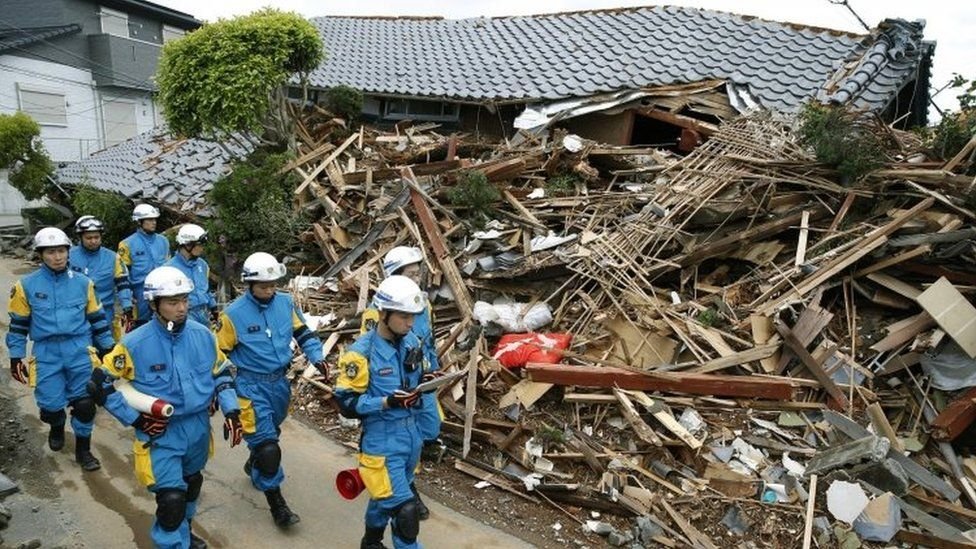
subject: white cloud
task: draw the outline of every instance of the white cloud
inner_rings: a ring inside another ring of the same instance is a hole
[[[948,82],[953,73],[960,73],[969,78],[976,78],[976,12],[967,1],[951,0],[932,0],[925,2],[914,0],[850,0],[851,5],[868,25],[873,27],[885,18],[926,19],[926,39],[937,41],[932,84],[936,89]],[[325,4],[315,0],[275,0],[274,7],[294,11],[308,17],[325,15],[440,16],[451,18],[516,15],[648,5],[653,1],[601,0],[557,0],[544,2],[471,0],[464,2],[450,2],[430,0],[378,0],[346,4],[332,3]],[[861,33],[863,29],[845,7],[822,0],[773,1],[769,0],[671,0],[660,3],[698,7],[761,17],[767,19]],[[269,0],[214,0],[204,3],[194,0],[154,0],[160,4],[208,20],[248,13],[269,4]],[[935,101],[943,108],[956,108],[957,104],[951,92],[943,92]]]

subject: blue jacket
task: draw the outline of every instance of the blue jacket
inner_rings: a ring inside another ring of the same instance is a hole
[[[419,385],[423,372],[419,362],[423,360],[420,340],[411,332],[394,344],[380,336],[375,328],[358,337],[339,359],[336,396],[340,405],[347,410],[353,410],[359,415],[364,417],[367,424],[375,420],[397,419],[417,413],[420,409],[383,408],[383,399],[398,390],[411,391]],[[411,368],[410,361],[416,361]]]
[[[214,297],[209,291],[209,264],[202,258],[198,258],[187,260],[181,253],[177,253],[165,264],[175,267],[185,274],[194,283],[194,289],[189,296],[189,307],[191,310],[201,308],[212,309],[216,309],[216,302]]]
[[[141,228],[119,243],[118,253],[122,261],[129,269],[129,278],[133,291],[142,286],[147,275],[154,269],[164,265],[169,257],[169,242],[165,237],[159,234],[147,234]]]
[[[102,247],[93,252],[80,245],[76,245],[69,250],[69,268],[86,276],[94,282],[97,295],[109,317],[114,316],[116,296],[124,311],[132,308],[132,295],[129,283],[128,270],[121,260],[118,254],[109,249]]]
[[[24,277],[14,285],[8,306],[10,325],[6,340],[10,358],[22,358],[26,356],[26,346],[28,337],[37,344],[68,339],[76,339],[84,346],[88,346],[93,338],[99,349],[108,350],[113,344],[112,334],[102,306],[97,297],[94,284],[90,279],[69,269],[56,273],[43,264],[38,270]]]
[[[174,334],[167,331],[159,320],[152,320],[124,336],[111,352],[105,356],[102,367],[111,378],[128,380],[136,390],[174,405],[174,417],[200,413],[208,408],[215,393],[224,415],[239,409],[233,380],[226,357],[217,346],[215,337],[206,327],[194,322],[186,322],[180,331]],[[131,425],[139,415],[117,391],[108,396],[105,408],[124,425]]]
[[[424,354],[424,372],[430,372],[439,370],[439,363],[437,354],[436,341],[433,333],[432,320],[432,313],[429,305],[422,313],[415,315],[412,331],[422,343]],[[369,308],[363,312],[360,333],[364,334],[374,328],[380,317],[380,313],[372,303]]]
[[[310,362],[315,363],[323,359],[322,344],[318,337],[307,327],[303,314],[295,305],[291,296],[279,291],[266,303],[259,302],[249,290],[224,309],[218,320],[217,335],[220,347],[238,368],[260,374],[276,373],[289,366],[292,357],[291,340],[295,339]]]

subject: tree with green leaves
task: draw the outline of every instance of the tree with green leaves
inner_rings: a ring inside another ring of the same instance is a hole
[[[167,43],[163,48],[156,79],[160,101],[171,130],[180,135],[217,139],[245,135],[257,137],[266,146],[294,145],[293,121],[287,112],[287,93],[289,80],[296,75],[305,90],[309,71],[318,66],[325,53],[319,34],[312,24],[297,14],[267,8],[251,14],[208,24],[180,39]]]
[[[40,127],[31,117],[21,112],[12,115],[0,114],[0,169],[9,169],[9,180],[12,186],[18,190],[30,201],[43,197],[47,191],[49,178],[53,174],[54,168],[39,139]]]

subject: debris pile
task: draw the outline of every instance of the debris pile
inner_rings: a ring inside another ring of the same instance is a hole
[[[544,137],[525,135],[502,144],[437,133],[435,124],[354,132],[320,110],[299,125],[299,157],[287,167],[301,177],[294,206],[317,220],[301,238],[318,246],[322,260],[306,261],[291,287],[334,359],[359,331],[360,317],[382,275],[380,261],[393,246],[412,245],[423,250],[442,368],[469,373],[438,392],[447,418],[442,429],[457,470],[525,500],[549,503],[613,545],[716,546],[726,535],[774,546],[857,546],[862,540],[952,547],[969,545],[976,512],[976,460],[958,454],[976,414],[976,311],[967,296],[975,287],[973,213],[962,206],[974,180],[962,174],[968,159],[930,162],[916,136],[878,125],[890,144],[888,166],[853,184],[845,184],[797,141],[794,124],[759,113],[728,122],[685,157],[654,147],[601,145],[558,130]],[[329,397],[329,384],[309,366],[298,380],[307,404]],[[633,517],[613,524],[588,518],[587,512]]]

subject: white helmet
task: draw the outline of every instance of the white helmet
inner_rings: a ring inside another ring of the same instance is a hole
[[[397,246],[390,250],[383,259],[382,267],[385,278],[393,275],[402,268],[412,264],[420,263],[424,258],[420,249],[415,247],[401,246]]]
[[[266,282],[275,281],[285,276],[287,271],[284,265],[280,263],[270,254],[263,252],[256,252],[247,257],[243,265],[241,277],[242,282]]]
[[[206,230],[198,225],[188,223],[181,226],[176,237],[176,241],[178,245],[181,245],[193,243],[199,243],[204,244],[207,240],[207,234]]]
[[[139,204],[134,209],[132,215],[132,220],[138,222],[147,219],[155,219],[160,217],[160,211],[155,207],[148,204]]]
[[[71,247],[71,242],[67,235],[62,230],[55,227],[46,227],[39,230],[35,235],[33,239],[34,250],[40,250],[44,248],[55,247]]]
[[[415,314],[423,312],[427,304],[426,295],[412,279],[401,275],[394,275],[382,281],[378,287],[374,296],[374,304],[379,311],[394,311]]]
[[[147,276],[144,282],[144,287],[143,296],[146,301],[152,301],[157,298],[183,295],[188,294],[193,291],[194,287],[193,282],[181,271],[175,267],[167,266],[164,266],[153,269]]]
[[[86,215],[77,219],[74,226],[75,233],[80,235],[86,232],[104,232],[105,226],[102,221],[91,215]]]

